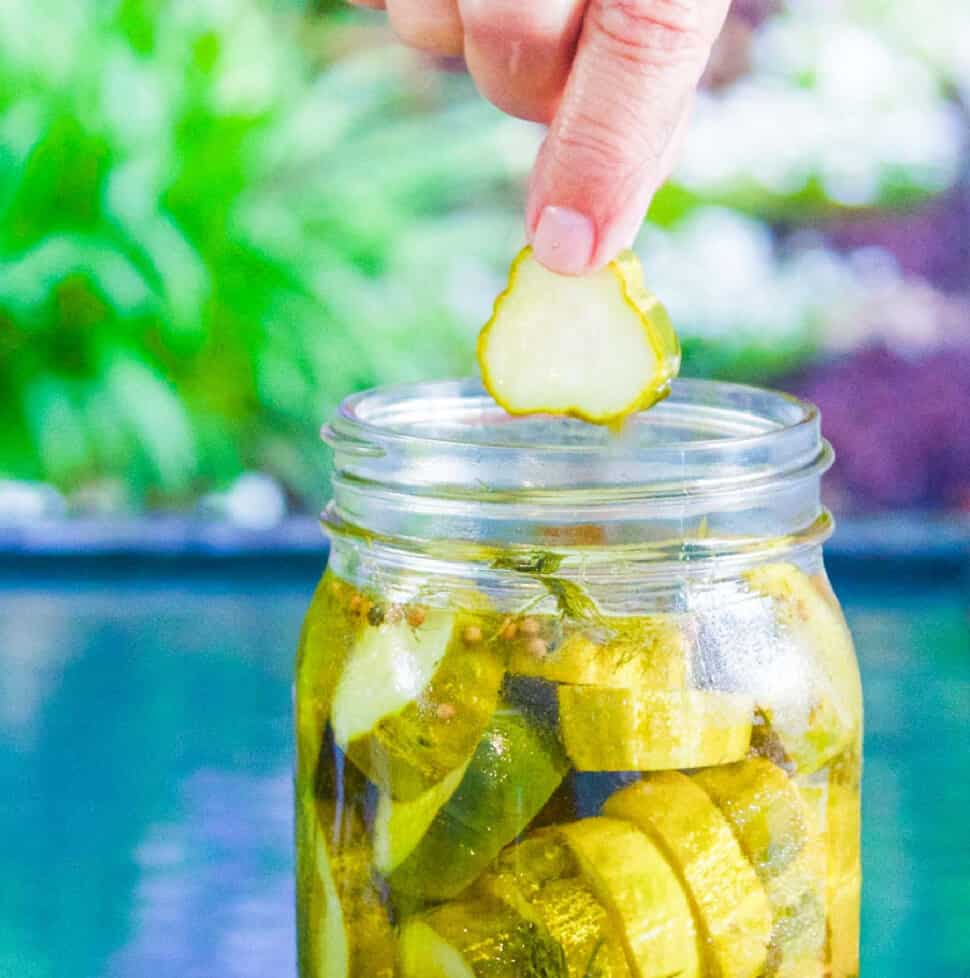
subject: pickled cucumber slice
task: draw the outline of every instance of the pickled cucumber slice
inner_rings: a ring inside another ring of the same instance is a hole
[[[543,927],[561,946],[565,956],[569,978],[629,978],[630,973],[620,935],[613,920],[581,874],[578,862],[560,834],[554,829],[537,832],[503,851],[492,869],[479,880],[476,890],[513,908],[523,917]]]
[[[801,646],[801,657],[809,665],[808,690],[799,690],[797,702],[784,704],[767,702],[757,704],[767,723],[755,729],[754,743],[759,752],[784,762],[801,775],[818,770],[847,747],[858,734],[862,716],[861,687],[850,634],[840,612],[808,576],[791,563],[776,563],[756,567],[745,573],[749,589],[772,600],[776,619],[781,629]]]
[[[468,767],[467,761],[445,777],[440,783],[410,802],[396,801],[387,793],[380,794],[374,826],[374,844],[375,864],[379,871],[386,875],[392,872],[417,846],[440,809],[447,802],[459,785]]]
[[[305,824],[311,825],[314,873],[308,892],[300,894],[306,932],[301,935],[301,960],[308,965],[308,978],[392,978],[394,971],[393,933],[371,871],[371,853],[363,824],[357,815],[328,802],[315,802],[315,812],[304,811]]]
[[[475,901],[445,904],[407,922],[402,929],[399,954],[401,978],[568,978],[563,952],[556,942],[536,924],[524,919],[507,906],[494,902]]]
[[[702,974],[700,952],[694,918],[684,890],[676,875],[653,841],[637,827],[625,820],[597,817],[562,826],[560,831],[579,862],[581,870],[596,895],[616,921],[625,947],[630,968],[636,978],[699,978]]]
[[[804,794],[785,772],[764,758],[753,758],[739,763],[693,773],[692,778],[716,804],[729,823],[743,851],[765,887],[773,922],[766,978],[802,978],[820,973],[825,937],[824,857],[814,809],[806,803]]]
[[[597,686],[564,686],[559,687],[560,725],[566,752],[579,771],[642,771],[700,767],[728,763],[744,758],[750,742],[753,701],[746,696],[699,690],[667,691],[645,691]]]
[[[781,875],[799,854],[809,838],[810,814],[800,791],[783,770],[764,758],[752,758],[735,764],[706,769],[692,774],[693,779],[711,798],[731,825],[745,854],[761,878],[767,880]]]
[[[568,415],[599,424],[618,422],[631,413],[649,407],[667,395],[680,364],[680,346],[663,305],[644,288],[639,259],[629,250],[603,269],[581,277],[560,276],[545,269],[533,256],[531,248],[525,248],[512,263],[508,286],[496,300],[493,313],[478,339],[478,359],[486,389],[510,414],[549,413]]]
[[[349,603],[355,592],[350,585],[327,573],[321,580],[316,589],[304,622],[298,646],[296,671],[297,677],[296,719],[297,763],[298,778],[302,784],[312,781],[338,680],[360,630],[360,622],[349,613]]]
[[[861,818],[859,788],[860,766],[857,745],[834,763],[827,775],[824,793],[825,892],[828,912],[826,940],[831,978],[855,978],[859,972],[859,926],[862,877],[860,855]],[[803,793],[816,797],[820,789],[817,785],[802,786]]]
[[[765,885],[773,917],[771,943],[765,978],[820,978],[824,969],[826,937],[825,886],[825,855],[817,835],[805,845],[793,863],[780,875],[766,880]]]
[[[654,773],[614,794],[603,807],[604,816],[628,819],[651,836],[683,879],[697,915],[702,944],[710,973],[726,978],[753,978],[763,972],[773,920],[763,885],[742,850],[725,817],[703,789],[684,774],[674,771]]]
[[[451,899],[471,884],[505,845],[523,831],[555,791],[569,767],[556,738],[518,712],[502,708],[495,713],[456,790],[438,812],[416,847],[388,877],[393,890],[427,900]]]
[[[688,649],[682,630],[674,619],[660,616],[644,616],[639,618],[609,619],[610,634],[607,638],[592,637],[583,632],[573,632],[556,648],[549,653],[527,641],[516,642],[509,658],[509,673],[536,677],[559,683],[642,689],[679,689],[685,686],[687,675]]]
[[[494,649],[484,641],[484,631],[476,615],[430,611],[417,629],[403,620],[364,629],[335,690],[332,717],[335,740],[353,762],[378,786],[399,800],[412,801],[431,789],[470,758],[496,706],[504,668]]]

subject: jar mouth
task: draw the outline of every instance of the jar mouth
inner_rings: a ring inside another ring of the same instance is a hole
[[[820,474],[831,462],[831,449],[821,436],[819,413],[815,406],[784,393],[740,384],[690,379],[676,381],[667,400],[629,418],[620,434],[573,419],[541,415],[511,416],[498,406],[477,380],[466,379],[390,386],[353,395],[343,402],[334,421],[323,429],[323,438],[335,450],[335,472],[442,496],[551,493],[615,494],[659,497],[722,491],[738,485]]]
[[[444,548],[546,548],[603,547],[615,555],[619,546],[649,551],[651,561],[704,562],[707,556],[741,553],[821,539],[831,527],[819,495],[820,478],[833,456],[822,436],[817,409],[783,393],[735,384],[695,380],[677,381],[666,401],[629,419],[619,434],[579,421],[550,416],[509,417],[476,381],[460,380],[388,387],[348,397],[322,435],[334,450],[333,497],[323,516],[326,527],[338,534],[365,535],[372,544],[387,540],[406,549],[442,553]]]

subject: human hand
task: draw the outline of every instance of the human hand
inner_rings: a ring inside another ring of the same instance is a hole
[[[350,0],[360,6],[387,8],[392,28],[406,44],[441,56],[462,55],[481,94],[509,114],[550,125],[531,176],[526,213],[527,232],[537,258],[551,270],[573,275],[604,265],[632,243],[654,193],[670,173],[686,128],[694,93],[730,5],[730,0]]]

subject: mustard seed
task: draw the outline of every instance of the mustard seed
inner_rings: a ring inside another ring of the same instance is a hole
[[[536,658],[544,658],[548,652],[548,647],[545,641],[539,638],[532,638],[527,645],[527,652]]]
[[[520,628],[524,636],[534,637],[539,635],[541,628],[539,622],[532,618],[527,618],[522,621]]]
[[[511,641],[515,639],[518,633],[518,626],[514,621],[508,620],[502,625],[498,636],[505,641]]]

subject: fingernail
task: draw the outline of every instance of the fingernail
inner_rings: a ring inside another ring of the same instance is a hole
[[[557,206],[546,206],[541,213],[532,241],[533,252],[538,261],[554,272],[569,275],[578,275],[586,270],[592,257],[595,241],[595,231],[592,221],[584,215],[570,208]]]

